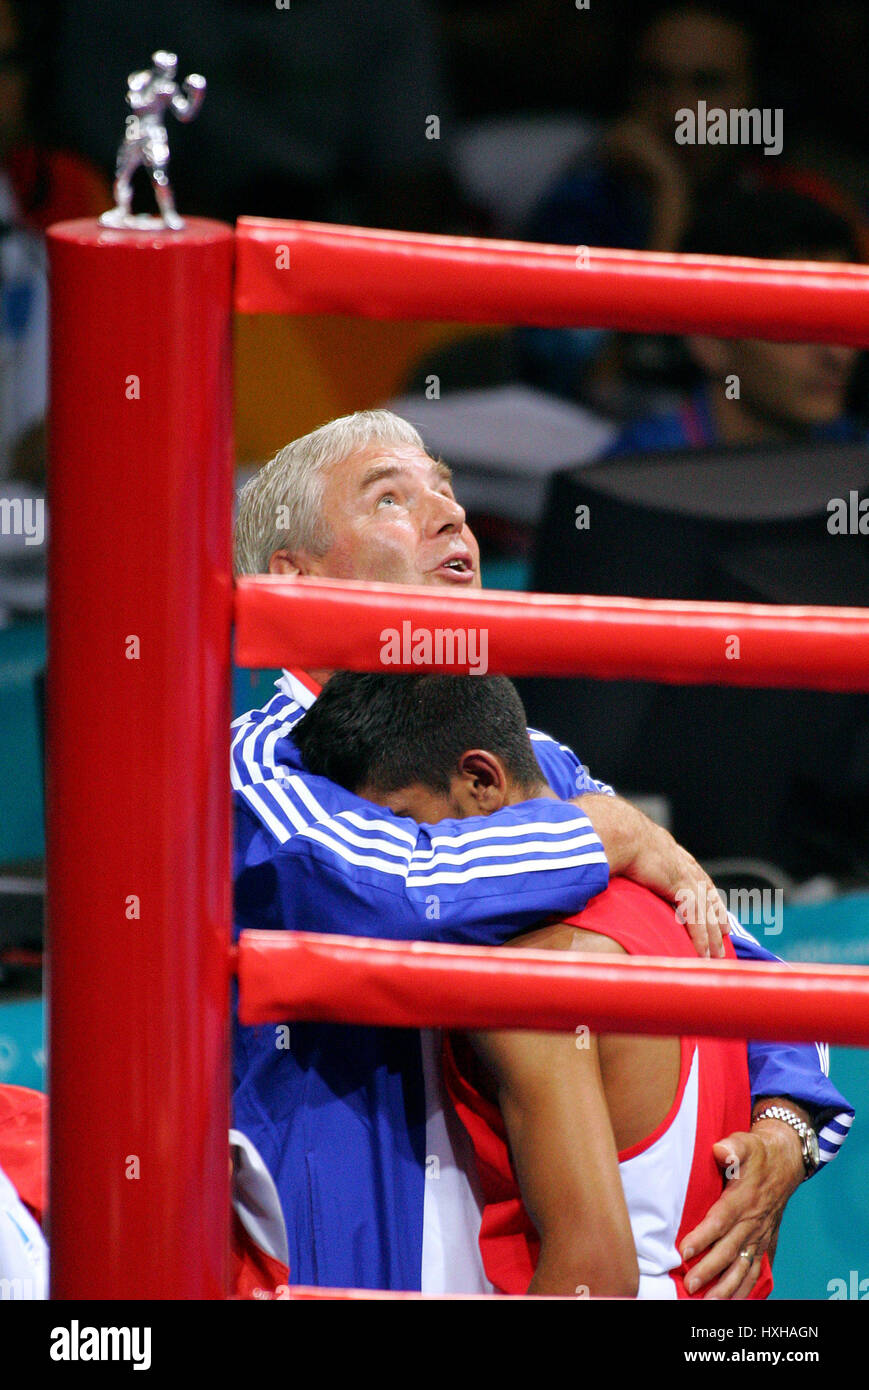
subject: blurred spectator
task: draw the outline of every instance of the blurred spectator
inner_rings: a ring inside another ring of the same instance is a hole
[[[763,145],[676,141],[676,112],[686,109],[750,110],[759,104],[755,41],[746,23],[712,0],[679,0],[662,8],[640,33],[631,67],[626,111],[601,137],[594,151],[570,168],[542,202],[527,231],[534,241],[670,252],[678,250],[700,207],[729,191],[781,183],[806,188],[843,210],[848,200],[818,176],[793,168],[786,111],[783,117],[784,156],[765,155]],[[535,384],[580,400],[626,420],[674,405],[674,394],[686,385],[686,365],[680,349],[671,340],[621,335],[590,329],[529,330],[522,335],[525,375]],[[755,254],[749,244],[743,254]]]
[[[47,387],[47,290],[41,243],[34,235],[9,224],[13,209],[4,193],[0,174],[0,479],[11,477],[23,482],[41,484],[45,471],[45,418]]]
[[[172,139],[172,177],[181,210],[230,219],[247,214],[436,229],[450,220],[451,204],[441,151],[450,131],[451,113],[442,83],[438,29],[431,0],[295,0],[284,8],[258,0],[200,0],[196,5],[179,6],[176,0],[149,0],[148,5],[131,5],[128,0],[62,0],[58,22],[56,61],[59,112],[77,147],[109,169],[123,128],[126,73],[142,67],[156,48],[171,46],[184,69],[203,73],[209,90],[197,123]]]
[[[48,298],[43,239],[44,229],[56,220],[97,215],[112,203],[106,180],[81,157],[52,147],[42,139],[32,118],[36,88],[43,96],[37,72],[43,56],[39,26],[46,19],[42,7],[19,5],[0,0],[0,483],[4,507],[0,532],[0,627],[22,613],[40,613],[45,601],[44,491],[46,472],[46,429],[48,346]]]
[[[20,10],[9,0],[0,0],[0,165],[4,171],[7,195],[12,194],[15,223],[41,233],[54,221],[98,215],[112,204],[107,180],[94,166],[70,151],[47,147],[34,129],[32,106],[34,48],[22,28]]]
[[[90,164],[72,153],[45,147],[34,133],[30,116],[33,50],[21,22],[22,12],[7,0],[0,0],[0,307],[0,476],[38,487],[44,483],[47,356],[47,291],[41,233],[53,220],[96,215],[111,204],[108,183]]]
[[[21,209],[6,167],[9,154],[23,132],[27,81],[16,14],[5,0],[0,0],[0,478],[39,479],[44,471],[44,420],[46,403],[47,293],[40,239],[22,227]]]
[[[699,100],[723,109],[751,107],[755,91],[753,40],[743,24],[699,0],[669,6],[640,33],[626,112],[603,134],[595,156],[568,171],[538,209],[532,228],[535,240],[637,249],[676,250],[690,222],[697,200],[710,185],[730,176],[733,166],[760,152],[729,144],[676,144],[676,110],[697,107]]]
[[[866,426],[848,412],[849,394],[859,354],[857,349],[835,344],[802,344],[694,336],[687,339],[688,352],[701,377],[701,385],[679,409],[634,422],[621,431],[610,453],[643,453],[673,448],[760,444],[768,441],[795,442],[813,438],[856,441],[866,436]],[[753,192],[735,191],[707,204],[685,244],[685,251],[714,255],[858,263],[863,259],[859,230],[849,221],[813,199],[787,189],[764,189]]]

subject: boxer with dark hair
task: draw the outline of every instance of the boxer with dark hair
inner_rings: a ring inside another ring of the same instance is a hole
[[[684,1239],[738,1176],[741,1141],[752,1122],[746,1043],[714,1038],[595,1035],[580,1024],[575,1034],[502,1030],[445,1037],[443,1062],[450,1095],[473,1143],[484,1201],[479,1245],[487,1277],[498,1292],[669,1299],[702,1296],[702,1279],[690,1275],[696,1256]],[[536,798],[555,797],[535,757],[521,701],[510,681],[502,677],[360,675],[337,672],[295,729],[295,740],[308,770],[422,824],[485,815]],[[681,957],[694,954],[672,910],[656,894],[624,879],[616,878],[579,914],[515,938],[511,944],[576,952]],[[766,1298],[772,1287],[768,1253],[749,1247],[738,1250],[744,1276],[734,1289],[735,1297]],[[794,1109],[792,1120],[814,1138],[806,1112]],[[817,1167],[817,1139],[805,1175]],[[770,1249],[774,1249],[778,1218],[771,1220]]]

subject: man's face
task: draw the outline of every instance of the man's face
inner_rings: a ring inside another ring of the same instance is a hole
[[[675,144],[675,112],[686,107],[696,111],[700,100],[706,101],[707,107],[742,108],[750,104],[752,81],[750,44],[747,36],[738,24],[702,14],[678,13],[664,16],[647,32],[638,55],[639,71],[634,113],[664,140],[678,157],[692,163],[719,159],[722,146],[680,146]]]
[[[479,548],[465,521],[464,511],[453,495],[448,469],[412,445],[371,446],[331,467],[326,476],[321,517],[331,532],[332,542],[324,556],[296,556],[296,565],[303,574],[414,585],[481,587]],[[271,572],[287,572],[287,566],[272,559]]]
[[[460,779],[455,779],[449,793],[440,792],[422,783],[414,783],[392,792],[384,792],[364,786],[357,789],[357,794],[365,799],[386,807],[397,815],[411,819],[420,823],[435,824],[446,819],[462,819],[480,812],[476,805],[468,805],[455,784]]]
[[[804,344],[769,342],[760,340],[714,340],[689,338],[692,355],[710,379],[719,384],[734,376],[739,380],[740,401],[757,422],[780,433],[798,433],[832,423],[845,412],[849,387],[859,353],[858,349],[836,344]],[[827,251],[789,252],[783,259],[840,262],[848,262],[852,256],[847,247]]]
[[[834,422],[844,412],[849,384],[858,350],[838,345],[777,343],[752,340],[733,340],[726,345],[725,376],[735,375],[739,378],[742,404],[762,423],[788,432],[809,429]]]
[[[448,788],[445,792],[419,781],[389,792],[365,784],[355,789],[359,796],[390,809],[396,814],[422,823],[435,824],[445,819],[460,819],[490,815],[508,805],[514,805],[531,798],[555,796],[542,779],[536,786],[523,786],[515,781],[498,755],[484,748],[467,749],[459,758],[455,771],[450,775]]]

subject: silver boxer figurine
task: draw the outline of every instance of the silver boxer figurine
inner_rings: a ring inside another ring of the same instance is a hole
[[[196,116],[204,98],[206,86],[205,78],[198,74],[189,74],[180,88],[176,81],[177,57],[172,52],[158,51],[152,55],[153,68],[129,75],[126,100],[133,113],[126,118],[126,135],[118,151],[114,187],[115,207],[100,218],[101,225],[118,228],[141,228],[165,227],[175,230],[183,228],[184,222],[176,211],[167,171],[170,154],[163,114],[170,108],[181,122],[189,122]],[[131,212],[133,175],[143,163],[148,170],[160,213],[160,218],[134,216]]]

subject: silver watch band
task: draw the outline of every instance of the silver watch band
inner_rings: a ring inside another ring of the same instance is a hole
[[[776,1119],[787,1124],[795,1130],[801,1140],[803,1161],[806,1177],[810,1177],[816,1171],[820,1163],[817,1134],[811,1125],[804,1121],[794,1112],[782,1106],[770,1105],[753,1118],[752,1125],[763,1119],[769,1118]]]

